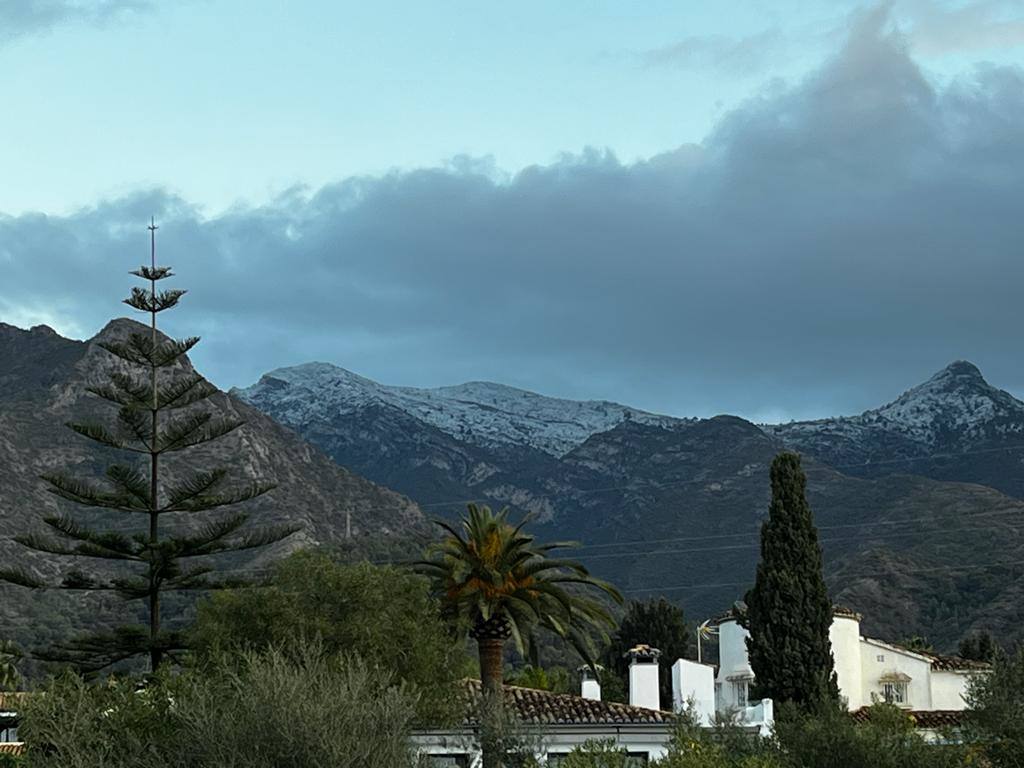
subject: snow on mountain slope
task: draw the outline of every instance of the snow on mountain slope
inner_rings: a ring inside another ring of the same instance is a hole
[[[233,394],[295,428],[329,416],[356,412],[372,404],[382,404],[396,408],[459,439],[481,445],[528,445],[556,456],[564,455],[594,434],[605,431],[626,420],[662,426],[685,423],[685,420],[648,413],[607,401],[578,401],[548,397],[524,390],[490,382],[474,382],[432,389],[386,386],[336,366],[324,363],[310,363],[271,371],[250,387],[232,390]]]
[[[956,361],[937,373],[925,382],[907,391],[891,403],[858,415],[762,427],[768,432],[801,449],[839,449],[842,445],[859,446],[884,439],[888,450],[897,449],[901,454],[912,450],[923,456],[933,451],[968,447],[991,441],[996,441],[1024,433],[1024,404],[1008,393],[989,385],[976,366],[966,361]]]

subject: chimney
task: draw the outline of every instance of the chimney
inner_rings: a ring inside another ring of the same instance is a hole
[[[600,683],[595,674],[593,669],[588,665],[584,665],[578,669],[581,675],[581,698],[599,701],[601,700],[601,688]]]
[[[624,656],[629,659],[629,705],[656,710],[660,709],[659,668],[658,661],[660,650],[647,645],[638,645],[628,651]]]
[[[700,726],[709,726],[713,724],[716,712],[714,686],[714,670],[712,666],[679,658],[672,667],[673,710],[678,713],[686,711],[691,714]]]

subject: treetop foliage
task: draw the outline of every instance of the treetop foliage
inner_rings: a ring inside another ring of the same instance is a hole
[[[747,642],[751,667],[755,675],[754,696],[772,698],[776,703],[793,702],[802,706],[837,705],[839,698],[829,637],[833,614],[822,572],[822,555],[811,510],[806,500],[806,480],[798,454],[784,452],[775,457],[770,471],[772,496],[769,513],[761,529],[761,558],[756,571],[755,585],[746,595],[746,613],[741,619],[751,634]]]

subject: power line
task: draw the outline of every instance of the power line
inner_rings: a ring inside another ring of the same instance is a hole
[[[911,573],[925,573],[949,571],[968,571],[1024,565],[1024,560],[1015,560],[998,563],[992,563],[958,566],[940,566],[924,568],[902,569],[896,572],[900,574]],[[635,593],[669,591],[726,587],[737,587],[750,586],[751,581],[744,582],[725,582],[652,587],[620,590],[625,593]],[[867,572],[882,575],[887,575],[891,573],[878,570]]]
[[[954,458],[1003,452],[1024,450],[1024,444],[1018,445],[968,451],[940,453],[893,459],[855,463],[815,466],[805,468],[805,474],[836,474],[836,470],[915,462],[939,458]],[[572,493],[578,495],[595,494],[634,490],[639,491],[681,487],[692,485],[723,483],[734,481],[738,475],[734,474],[728,476],[705,478],[695,478],[673,481],[655,481],[591,488],[573,488]],[[484,503],[503,500],[484,496],[472,498],[420,503],[409,499],[421,509],[455,506],[464,506],[471,503]],[[395,506],[377,506],[354,509],[360,514],[393,511]]]
[[[714,540],[728,538],[755,536],[760,534],[760,530],[755,528],[749,531],[717,534],[693,537],[677,537],[591,544],[585,544],[573,548],[573,552],[592,549],[650,544],[678,543],[676,542]],[[965,518],[960,515],[954,515],[947,518],[928,516],[898,520],[861,521],[863,522],[816,526],[817,531],[822,531],[883,525],[902,525],[923,522],[935,522],[940,523],[946,520],[961,520]],[[970,520],[1008,515],[1020,515],[1024,520],[1024,509],[1011,509],[992,512],[978,513],[969,517]]]

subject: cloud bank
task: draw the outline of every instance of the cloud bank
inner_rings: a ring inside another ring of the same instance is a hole
[[[145,224],[153,213],[161,225],[158,248],[191,292],[173,316],[171,331],[205,335],[196,362],[220,385],[248,384],[273,366],[324,359],[391,383],[430,385],[488,378],[567,396],[606,397],[677,414],[739,413],[756,419],[857,411],[887,399],[956,357],[974,359],[997,385],[1024,392],[1024,356],[1019,354],[1024,266],[1020,205],[1024,188],[1024,72],[1010,68],[980,68],[941,88],[932,85],[909,55],[904,38],[888,32],[884,10],[857,17],[845,46],[821,69],[793,88],[774,87],[727,115],[705,141],[628,165],[606,151],[591,150],[502,179],[471,159],[434,169],[342,181],[315,191],[297,190],[263,207],[236,210],[211,218],[163,189],[105,202],[66,217],[31,215],[0,218],[0,318],[48,319],[56,328],[89,335],[114,314],[130,280],[124,272],[149,257]]]
[[[44,33],[61,26],[78,23],[102,25],[132,14],[152,11],[153,5],[147,0],[0,0],[0,43],[24,36]]]

